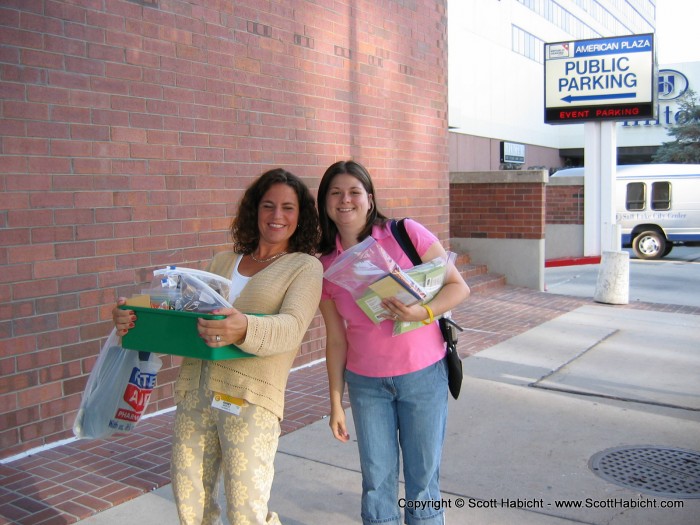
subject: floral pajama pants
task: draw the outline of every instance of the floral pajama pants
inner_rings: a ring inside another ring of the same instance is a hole
[[[211,406],[214,393],[201,386],[198,390],[188,392],[178,405],[175,418],[171,467],[172,486],[181,525],[221,525],[221,509],[217,501],[219,482],[222,472],[227,505],[227,516],[231,525],[281,525],[276,513],[267,511],[274,471],[274,459],[281,430],[278,418],[266,409],[243,402],[238,416]]]

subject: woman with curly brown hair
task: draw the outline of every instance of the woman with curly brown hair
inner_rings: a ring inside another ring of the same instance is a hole
[[[177,409],[175,418],[171,470],[172,484],[181,525],[220,524],[221,510],[217,502],[219,479],[223,473],[229,523],[280,524],[277,513],[267,511],[274,470],[273,460],[278,446],[287,377],[305,333],[318,307],[322,284],[322,265],[314,255],[319,237],[318,217],[313,198],[305,184],[296,176],[282,169],[265,172],[246,190],[231,228],[234,250],[216,254],[207,270],[230,279],[233,283],[229,300],[233,307],[220,309],[212,313],[226,315],[222,320],[199,320],[198,331],[210,348],[233,344],[255,357],[218,361],[185,358],[175,385]],[[134,324],[135,312],[114,308],[114,320],[121,336]],[[217,403],[222,397],[227,403]]]

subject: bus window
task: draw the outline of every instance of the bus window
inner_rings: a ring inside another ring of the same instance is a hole
[[[654,210],[670,210],[670,199],[671,187],[670,182],[663,181],[665,182],[656,182],[652,183],[652,189],[651,208]]]
[[[627,184],[626,203],[626,209],[629,211],[641,211],[645,209],[646,191],[646,184],[639,182],[635,182]]]

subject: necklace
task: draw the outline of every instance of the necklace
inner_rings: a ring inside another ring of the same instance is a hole
[[[267,258],[262,259],[258,259],[251,251],[250,257],[256,262],[261,263],[266,263],[272,261],[273,261],[286,254],[288,253],[285,251],[283,251],[279,253]]]

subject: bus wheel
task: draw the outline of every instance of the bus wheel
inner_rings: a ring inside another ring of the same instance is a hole
[[[647,259],[651,260],[661,258],[666,254],[667,244],[665,236],[657,231],[645,231],[635,237],[633,243],[633,248],[634,252],[639,259]]]

